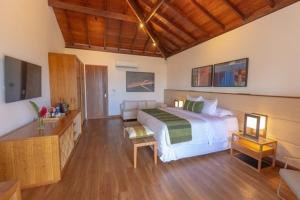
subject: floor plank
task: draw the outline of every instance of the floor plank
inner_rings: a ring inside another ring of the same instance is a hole
[[[101,120],[89,120],[83,134],[67,167],[63,178],[59,183],[51,185],[22,191],[23,200],[99,200],[122,199],[145,200],[151,200],[155,199],[164,200],[182,200],[195,199],[199,200],[244,199],[267,200],[278,199],[276,195],[276,189],[279,182],[278,169],[266,169],[262,173],[258,173],[235,160],[231,158],[229,152],[222,152],[180,160],[168,163],[160,163],[154,165],[151,148],[146,148],[140,149],[138,153],[138,165],[137,169],[133,169],[132,158],[132,149],[129,143],[124,140],[122,134],[122,121],[119,119],[105,119]],[[283,190],[285,198],[292,199],[296,199],[286,186],[284,186]]]

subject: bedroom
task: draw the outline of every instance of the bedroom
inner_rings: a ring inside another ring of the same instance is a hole
[[[0,198],[9,199],[9,194],[24,199],[221,199],[277,199],[281,196],[286,199],[299,199],[299,184],[292,184],[292,178],[299,182],[300,161],[289,160],[289,171],[282,170],[288,157],[300,157],[299,108],[300,101],[298,74],[300,70],[300,51],[299,42],[300,29],[296,22],[300,20],[300,2],[293,0],[257,0],[253,1],[225,0],[210,1],[206,0],[165,1],[153,0],[126,1],[122,0],[42,0],[2,0],[0,4],[1,17],[0,48]],[[7,84],[9,63],[21,63],[35,65],[40,71],[37,79],[31,80],[40,92],[37,96],[24,95],[22,100],[10,102],[7,87],[15,84]],[[258,167],[261,159],[234,144],[233,138],[249,141],[257,145],[264,143],[264,148],[272,148],[261,164],[262,170],[255,170],[251,165]],[[29,101],[48,108],[49,116],[56,115],[50,107],[60,103],[61,109],[65,109],[64,105],[69,104],[70,113],[61,119],[47,117],[39,120]],[[226,66],[239,62],[245,67],[228,81],[219,81],[216,74]],[[247,114],[253,114],[258,128],[259,140],[245,136]],[[130,140],[128,134],[134,127],[142,128],[142,134],[154,132],[154,136]],[[175,120],[182,128],[177,135],[167,120]],[[234,155],[244,150],[236,160],[230,153],[230,147],[235,148]],[[214,108],[214,115],[206,108],[210,103]],[[288,178],[283,172],[295,173]],[[264,124],[264,137],[259,123]],[[267,115],[266,123],[262,123],[263,115]],[[92,79],[97,74],[103,79]],[[179,141],[172,141],[173,134]],[[281,184],[279,197],[276,192]],[[143,147],[149,143],[153,148]],[[197,103],[188,104],[188,99]],[[194,108],[200,105],[199,113]],[[276,161],[273,168],[273,157]]]

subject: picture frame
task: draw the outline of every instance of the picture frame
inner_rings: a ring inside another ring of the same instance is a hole
[[[151,72],[140,72],[126,71],[126,92],[154,92],[155,90],[155,74]]]
[[[217,64],[214,65],[213,80],[213,86],[216,87],[247,87],[248,77],[248,72],[249,58],[244,58],[236,60],[221,63]]]
[[[205,66],[194,68],[192,70],[191,86],[194,87],[212,87],[213,75],[213,65],[208,65],[206,66]]]

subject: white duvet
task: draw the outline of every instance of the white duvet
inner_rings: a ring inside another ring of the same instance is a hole
[[[176,108],[164,108],[160,109],[170,113],[187,120],[190,122],[192,131],[192,140],[190,141],[175,144],[171,144],[168,129],[165,123],[146,113],[139,110],[137,120],[142,124],[148,126],[151,130],[155,132],[155,137],[158,142],[158,150],[161,160],[165,162],[180,159],[176,155],[174,150],[177,148],[183,149],[179,146],[191,146],[195,147],[195,145],[207,145],[212,146],[215,144],[224,143],[228,142],[229,133],[231,133],[238,130],[238,125],[236,117],[219,117],[202,114],[195,113]]]

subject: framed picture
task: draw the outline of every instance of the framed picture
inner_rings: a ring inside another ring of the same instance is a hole
[[[155,75],[154,73],[144,72],[135,72],[127,71],[126,74],[126,92],[154,92],[155,84]]]
[[[208,65],[210,66],[207,66],[195,68],[192,69],[192,87],[211,87],[212,85],[213,66],[214,65]]]
[[[213,86],[216,87],[246,87],[247,85],[248,71],[248,58],[243,58],[243,59],[217,64],[214,65],[214,71]]]

